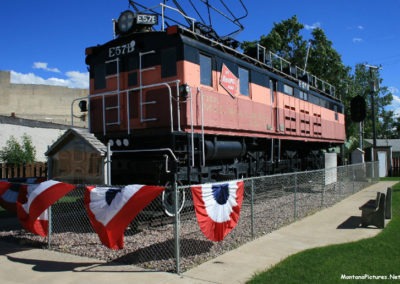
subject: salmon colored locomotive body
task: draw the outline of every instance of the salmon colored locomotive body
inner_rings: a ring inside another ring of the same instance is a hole
[[[185,183],[195,183],[297,170],[320,168],[323,151],[345,143],[344,106],[336,95],[334,87],[258,46],[256,57],[248,56],[225,44],[208,37],[193,25],[189,28],[176,25],[157,31],[147,28],[138,28],[126,34],[122,33],[116,38],[105,44],[86,48],[86,62],[90,69],[90,93],[88,100],[90,131],[105,144],[109,143],[113,153],[112,174],[113,183],[167,183],[173,173],[177,174],[179,180]]]

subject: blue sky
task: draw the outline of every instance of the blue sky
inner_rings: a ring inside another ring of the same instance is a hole
[[[0,23],[2,34],[0,38],[0,70],[12,70],[12,80],[16,83],[32,83],[60,85],[85,88],[89,85],[84,52],[86,47],[103,43],[112,39],[112,18],[118,18],[120,13],[128,8],[128,0],[58,0],[20,1],[2,0],[0,6]],[[393,108],[400,109],[400,20],[398,16],[400,9],[400,0],[367,1],[363,0],[339,0],[331,1],[309,0],[268,1],[243,0],[248,10],[248,17],[241,21],[246,29],[236,37],[239,41],[254,40],[269,33],[274,23],[278,23],[297,14],[299,22],[305,25],[304,36],[307,40],[312,28],[317,27],[322,28],[335,49],[341,54],[344,64],[353,68],[357,63],[366,63],[372,65],[382,65],[381,75],[384,86],[390,87],[395,97]],[[214,21],[214,27],[219,34],[230,33],[234,28],[221,21]],[[236,0],[227,0],[232,10],[239,14],[243,12]],[[140,2],[154,4],[162,1],[142,1]]]

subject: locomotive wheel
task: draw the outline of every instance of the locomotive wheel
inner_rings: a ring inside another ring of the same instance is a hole
[[[169,182],[167,182],[165,186],[166,186],[166,188],[162,193],[162,204],[164,208],[164,212],[169,216],[171,217],[175,216],[174,192],[173,188]],[[183,190],[178,190],[178,214],[181,212],[184,206],[185,202],[185,191]],[[178,186],[182,184],[178,182]]]

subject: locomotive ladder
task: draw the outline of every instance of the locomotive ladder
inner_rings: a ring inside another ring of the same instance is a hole
[[[154,68],[156,67],[142,68],[142,57],[146,55],[153,54],[156,52],[152,49],[151,51],[145,52],[140,52],[139,55],[139,85],[140,91],[139,89],[140,103],[140,121],[141,123],[145,122],[154,121],[158,119],[156,118],[145,118],[143,108],[148,105],[156,104],[158,102],[156,101],[142,101],[144,100],[143,95],[143,81],[142,83],[143,72],[144,72],[156,69]]]
[[[118,58],[104,62],[107,64],[111,63],[116,62],[117,74],[116,72],[117,86],[116,95],[114,91],[109,95],[117,96],[116,103],[115,105],[107,106],[106,105],[105,101],[105,97],[103,97],[103,112],[104,110],[103,116],[104,122],[103,122],[105,126],[116,125],[120,125],[120,78],[119,69],[120,71],[119,64],[119,58]],[[115,111],[116,110],[117,111],[116,120],[114,121],[107,119],[106,113],[109,112]]]

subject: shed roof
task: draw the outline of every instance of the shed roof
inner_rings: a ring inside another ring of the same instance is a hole
[[[88,129],[80,128],[69,128],[57,141],[53,143],[45,154],[47,156],[48,156],[52,155],[58,151],[60,147],[61,147],[70,141],[73,137],[77,137],[85,142],[101,155],[104,156],[107,152],[107,147],[99,140],[94,136],[94,134],[89,132]]]
[[[386,147],[391,146],[392,148],[392,152],[400,152],[400,139],[377,139],[376,142],[377,146],[380,147]],[[373,140],[371,139],[365,139],[365,143],[366,142],[370,145],[365,145],[371,147],[373,144]]]

